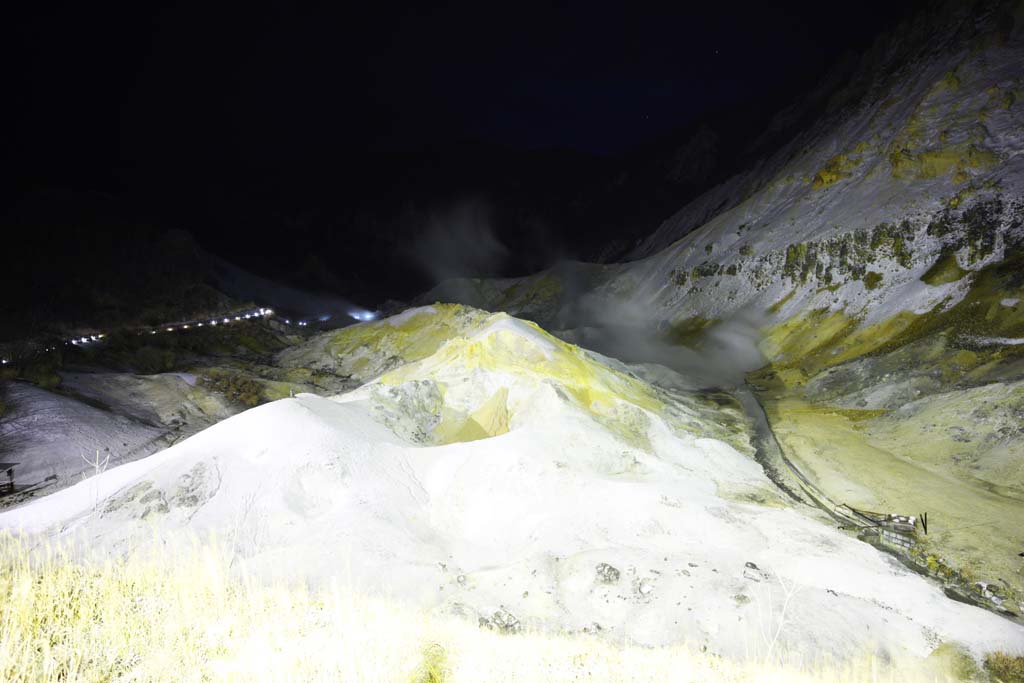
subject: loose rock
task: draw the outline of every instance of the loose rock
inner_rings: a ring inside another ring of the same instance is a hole
[[[620,571],[616,568],[606,563],[601,563],[597,565],[596,570],[598,580],[606,584],[612,584],[618,582],[620,575]]]

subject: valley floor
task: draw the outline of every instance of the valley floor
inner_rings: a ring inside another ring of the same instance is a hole
[[[833,500],[863,510],[919,516],[923,511],[928,513],[928,535],[918,528],[919,552],[929,568],[936,571],[938,562],[960,571],[969,586],[979,580],[994,585],[999,605],[1016,613],[1024,612],[1024,560],[1017,554],[1024,551],[1024,496],[1015,489],[931,466],[901,439],[892,438],[893,425],[881,421],[869,411],[848,410],[810,402],[776,385],[761,394],[771,426],[786,455]],[[938,448],[934,439],[921,444],[926,451]]]

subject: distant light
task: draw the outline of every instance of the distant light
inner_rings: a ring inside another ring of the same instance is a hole
[[[2,364],[6,365],[8,362],[8,360],[6,359],[0,359],[0,364]]]
[[[197,327],[201,327],[205,324],[201,322],[199,322],[198,324],[197,322]]]
[[[151,335],[154,335],[158,332],[155,330],[150,331]]]
[[[329,320],[330,320],[331,316],[329,314],[325,314],[319,317],[319,322],[325,322]]]
[[[211,326],[215,326],[217,325],[217,321],[215,320],[211,320],[210,323]]]
[[[223,319],[223,323],[229,323],[230,321],[230,319],[226,317],[226,318]]]
[[[273,315],[273,313],[272,309],[267,308],[269,309],[264,309],[264,315],[271,316],[269,315]]]
[[[240,316],[235,316],[235,321],[239,321],[241,320]]]
[[[362,310],[358,310],[349,312],[349,316],[356,320],[363,321],[370,321],[375,320],[377,316],[376,312]]]
[[[83,343],[83,344],[88,342],[89,340],[86,338],[84,337],[80,339],[80,342]]]
[[[172,332],[173,330],[173,329],[169,327],[167,328],[166,329],[167,332]]]
[[[289,319],[285,319],[285,323],[290,325],[291,323]]]
[[[95,341],[99,338],[95,335],[92,335],[91,338],[91,340]]]
[[[186,323],[183,327],[183,329],[189,329],[189,325],[187,324]]]

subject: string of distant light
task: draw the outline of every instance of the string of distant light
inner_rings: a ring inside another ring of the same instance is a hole
[[[207,322],[194,320],[189,322],[172,324],[155,328],[149,330],[149,334],[157,334],[161,332],[171,332],[196,328],[201,328],[205,326],[215,327],[219,324],[229,324],[233,322],[239,322],[243,320],[266,318],[273,315],[273,310],[268,308],[259,308],[258,310],[232,316],[229,315],[222,318],[214,317]],[[83,337],[80,341],[83,343],[88,343],[89,339]]]
[[[216,316],[208,320],[193,320],[188,322],[167,324],[157,326],[148,330],[150,335],[210,327],[248,320],[269,318],[275,314],[271,308],[261,308],[255,310],[234,315]],[[106,333],[99,332],[95,334],[71,338],[65,341],[64,346],[81,347],[101,340],[107,337]],[[356,320],[365,322],[376,319],[377,313],[369,311],[352,311],[347,315]],[[283,323],[290,326],[307,327],[309,321],[301,320],[293,322],[286,318]],[[0,358],[0,365],[8,365],[13,360],[6,358]],[[46,347],[42,352],[51,352],[57,349],[59,345]],[[321,322],[327,320],[330,316],[320,318]],[[146,334],[147,330],[142,330],[139,335]]]

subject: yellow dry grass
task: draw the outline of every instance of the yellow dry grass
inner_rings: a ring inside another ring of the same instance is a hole
[[[432,616],[389,600],[359,597],[336,585],[316,592],[299,585],[268,585],[244,576],[214,546],[195,544],[176,552],[138,553],[130,560],[74,561],[59,551],[29,552],[27,542],[9,537],[0,540],[0,679],[9,683],[33,681],[253,681],[402,681],[420,683],[507,681],[761,681],[768,682],[939,681],[947,678],[916,664],[901,668],[870,657],[842,665],[796,665],[783,654],[768,662],[735,662],[683,646],[652,649],[585,636],[535,633],[504,635],[482,629],[464,619]]]

